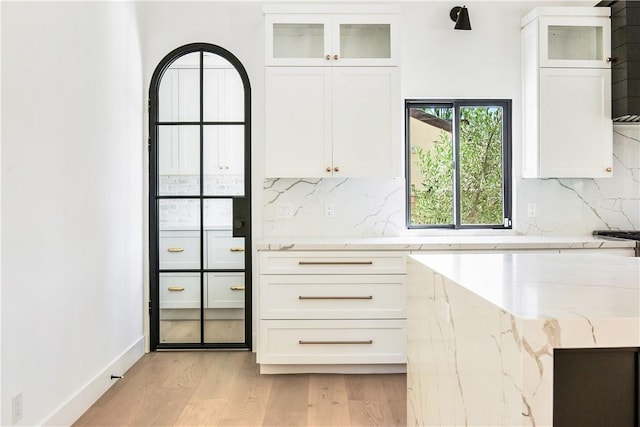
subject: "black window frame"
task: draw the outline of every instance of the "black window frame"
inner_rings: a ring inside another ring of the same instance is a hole
[[[407,229],[443,229],[466,230],[491,229],[512,229],[512,99],[432,99],[424,98],[422,99],[405,99],[405,223]],[[459,150],[460,142],[459,137],[460,107],[475,107],[498,106],[503,108],[503,117],[502,166],[503,174],[502,178],[503,192],[503,224],[462,224],[460,210],[460,191]],[[429,107],[439,106],[453,109],[454,118],[452,122],[453,164],[453,181],[454,185],[452,205],[453,209],[453,224],[411,224],[411,154],[410,131],[410,112],[412,108]]]

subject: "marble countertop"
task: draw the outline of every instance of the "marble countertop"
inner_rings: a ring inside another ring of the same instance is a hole
[[[258,250],[404,250],[417,251],[440,250],[538,249],[631,248],[635,247],[635,241],[587,236],[539,236],[505,235],[465,235],[418,236],[355,238],[287,237],[258,239],[256,246]]]
[[[587,318],[591,319],[640,318],[640,258],[622,257],[593,254],[572,253],[567,254],[454,254],[413,255],[412,258],[505,311],[521,319],[564,319]]]

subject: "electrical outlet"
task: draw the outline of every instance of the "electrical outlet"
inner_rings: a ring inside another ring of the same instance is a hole
[[[527,208],[527,216],[530,218],[535,218],[537,215],[537,208],[536,203],[528,203]]]
[[[335,216],[335,205],[331,204],[325,204],[325,217],[328,218],[334,218]]]
[[[22,391],[12,397],[12,424],[15,424],[22,419],[24,414],[23,409],[23,402]]]

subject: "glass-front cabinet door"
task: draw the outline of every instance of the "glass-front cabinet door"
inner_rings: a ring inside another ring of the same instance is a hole
[[[352,14],[326,15],[320,14],[268,14],[266,18],[267,43],[266,56],[266,64],[273,66],[356,66],[360,65],[377,66],[390,66],[397,65],[397,56],[395,34],[395,15],[387,14],[372,15]]]
[[[595,68],[610,68],[611,45],[610,34],[610,18],[604,17],[546,17],[540,19],[540,67]]]

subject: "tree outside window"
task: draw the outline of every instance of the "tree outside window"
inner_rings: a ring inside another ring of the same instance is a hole
[[[407,220],[409,228],[511,228],[510,122],[511,110],[510,100],[472,101],[463,100],[451,101],[425,101],[414,100],[406,102],[407,139]]]

